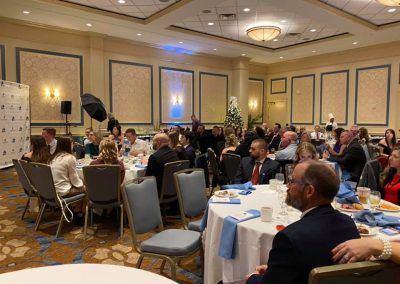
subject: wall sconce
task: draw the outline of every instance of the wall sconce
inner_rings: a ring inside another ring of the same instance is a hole
[[[250,100],[249,103],[249,109],[251,110],[255,110],[258,106],[257,100]]]
[[[184,102],[183,101],[182,97],[177,95],[178,96],[174,96],[172,99],[172,104],[175,105],[180,105]]]
[[[57,103],[59,102],[59,98],[60,94],[58,89],[55,89],[45,88],[45,92],[44,92],[46,100],[49,102],[51,106],[53,106]]]

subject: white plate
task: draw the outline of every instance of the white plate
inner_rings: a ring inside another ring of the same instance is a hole
[[[214,193],[215,196],[225,198],[223,197],[227,198],[225,197],[231,198],[238,197],[238,193],[236,191],[226,190],[219,190]]]
[[[400,206],[397,206],[397,205],[387,201],[381,201],[381,205],[382,203],[386,203],[393,206],[395,206],[399,209],[389,209],[378,207],[379,208],[375,208],[380,211],[391,212],[400,212]]]
[[[336,209],[346,212],[350,212],[355,213],[353,212],[358,212],[364,209],[365,208],[361,209],[356,209],[342,208],[340,203],[337,203],[336,205]]]
[[[378,230],[378,228],[376,227],[371,227],[367,225],[361,224],[363,225],[357,224],[357,227],[361,226],[368,230],[370,232],[366,234],[360,233],[360,236],[365,237],[375,236],[377,234]]]

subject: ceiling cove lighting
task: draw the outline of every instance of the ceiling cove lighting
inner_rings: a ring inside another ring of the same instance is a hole
[[[388,13],[392,13],[396,11],[396,8],[392,8],[387,10]]]
[[[91,23],[87,23],[86,26],[91,27],[92,27],[92,24]]]
[[[252,39],[258,41],[268,41],[272,40],[281,34],[281,30],[279,27],[271,26],[257,26],[259,27],[254,27],[247,30],[246,29],[246,34]]]
[[[124,0],[118,0],[118,3],[121,4],[125,4],[127,2]]]
[[[25,10],[21,13],[26,14],[30,14],[30,11]]]
[[[249,12],[250,10],[250,8],[244,8],[243,11],[245,12]]]
[[[375,0],[378,2],[382,4],[382,5],[389,6],[394,6],[392,7],[399,6],[400,8],[400,0]]]

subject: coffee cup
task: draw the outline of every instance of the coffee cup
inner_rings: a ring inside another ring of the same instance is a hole
[[[272,220],[273,212],[273,208],[271,207],[261,207],[261,221],[264,222],[271,222]]]
[[[367,187],[357,187],[357,193],[360,203],[365,204],[367,204],[369,199],[369,194],[370,196],[371,189]]]

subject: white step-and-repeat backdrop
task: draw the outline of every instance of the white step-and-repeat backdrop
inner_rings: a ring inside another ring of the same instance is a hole
[[[30,143],[30,115],[29,92],[29,86],[21,84],[0,80],[0,168],[12,166],[12,159],[19,159],[24,153],[29,151]]]

